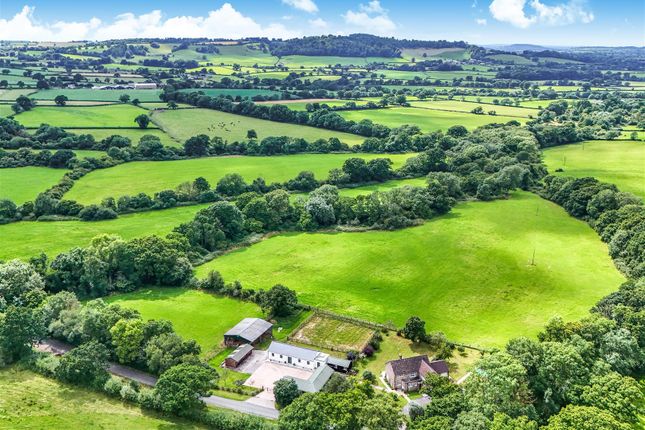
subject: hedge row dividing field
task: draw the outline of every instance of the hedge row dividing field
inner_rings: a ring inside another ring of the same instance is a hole
[[[438,100],[434,101],[414,101],[410,103],[412,107],[449,111],[456,111],[470,113],[474,109],[478,107],[482,108],[486,114],[490,111],[495,111],[497,116],[508,116],[526,118],[530,116],[537,117],[538,110],[536,109],[521,107],[516,107],[497,105],[483,104],[475,102],[471,102],[454,100]]]
[[[550,172],[557,175],[579,177],[594,177],[602,181],[614,184],[622,191],[630,192],[645,199],[645,142],[637,141],[585,141],[585,142],[549,148],[544,151],[544,160]],[[559,173],[557,169],[563,169]]]
[[[283,156],[248,157],[242,156],[216,157],[170,161],[150,161],[125,163],[108,169],[95,170],[77,181],[65,197],[83,203],[99,203],[103,198],[113,196],[132,195],[142,192],[151,194],[166,189],[173,189],[182,182],[191,181],[200,176],[206,178],[213,186],[227,173],[239,173],[249,182],[258,177],[263,177],[267,183],[285,181],[293,178],[301,171],[312,171],[318,179],[325,179],[332,168],[340,168],[347,158],[358,157],[368,160],[376,158],[388,158],[392,160],[395,168],[400,167],[406,159],[415,154],[371,154],[337,153],[335,154],[302,154]]]
[[[76,107],[72,106],[57,107],[51,106],[41,106],[19,114],[13,118],[26,127],[34,128],[38,127],[42,124],[67,128],[82,128],[86,127],[97,128],[117,128],[121,127],[136,128],[138,125],[133,121],[138,115],[145,114],[147,111],[141,108],[128,104],[117,104],[113,105]],[[150,124],[149,128],[155,128],[155,124]]]
[[[392,108],[367,110],[342,111],[338,113],[346,119],[358,122],[364,119],[370,119],[375,123],[385,125],[389,127],[399,127],[406,124],[413,125],[417,125],[424,132],[429,132],[441,130],[446,130],[450,127],[456,125],[462,125],[471,130],[483,125],[494,123],[504,123],[514,120],[523,123],[527,120],[520,118],[499,115],[495,116],[485,115],[477,115],[469,113],[405,107],[396,107]]]
[[[138,99],[142,102],[160,102],[159,96],[162,90],[135,90],[131,89],[119,90],[106,90],[84,89],[45,89],[29,96],[36,100],[52,100],[59,95],[66,95],[70,100],[79,101],[101,101],[118,102],[120,97],[125,94],[129,95],[131,99]]]
[[[58,182],[67,171],[63,169],[55,169],[44,167],[40,167],[28,166],[30,167],[8,168],[4,168],[0,169],[0,199],[8,199],[17,204],[21,204],[29,200],[33,201],[39,193],[44,191]]]
[[[127,239],[154,234],[163,236],[169,233],[178,225],[191,219],[197,211],[207,206],[205,205],[193,205],[168,209],[121,215],[117,219],[91,222],[75,221],[51,221],[47,222],[25,221],[0,225],[0,261],[15,258],[27,259],[42,252],[53,258],[58,254],[77,246],[81,247],[88,246],[92,238],[101,234],[115,234]]]
[[[272,136],[287,136],[312,141],[322,138],[326,139],[334,137],[349,145],[361,144],[365,138],[361,136],[306,126],[265,120],[228,113],[207,109],[179,109],[158,111],[152,113],[153,121],[173,137],[182,142],[191,137],[198,134],[205,134],[211,137],[218,136],[228,141],[245,140],[248,129],[254,129],[257,133],[259,139]]]
[[[77,134],[89,134],[93,136],[97,142],[107,137],[114,135],[118,135],[129,138],[134,146],[138,143],[142,136],[147,135],[152,135],[158,137],[164,146],[170,146],[179,147],[184,142],[179,142],[175,140],[162,130],[157,128],[139,129],[135,128],[125,129],[111,128],[89,129],[65,128],[66,131]]]
[[[401,327],[410,315],[417,315],[426,321],[428,331],[443,330],[451,340],[482,346],[502,346],[510,337],[535,335],[549,318],[557,314],[568,320],[583,317],[597,300],[616,288],[625,278],[614,268],[606,247],[588,225],[568,216],[563,209],[530,193],[516,192],[510,200],[461,203],[451,213],[417,227],[391,232],[288,234],[273,237],[253,246],[232,252],[197,268],[197,275],[203,277],[211,270],[219,270],[226,280],[239,279],[246,288],[267,288],[279,282],[297,291],[302,302],[344,314],[378,322],[392,322]]]

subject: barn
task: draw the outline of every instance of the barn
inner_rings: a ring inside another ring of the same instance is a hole
[[[225,366],[229,368],[237,368],[252,352],[254,348],[248,344],[244,344],[237,347],[225,360]]]
[[[256,345],[264,340],[272,338],[272,324],[260,318],[245,318],[224,334],[224,342],[226,346],[237,346],[245,344]]]

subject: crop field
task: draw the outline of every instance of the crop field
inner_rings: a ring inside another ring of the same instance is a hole
[[[67,171],[63,169],[54,169],[43,167],[27,166],[29,167],[7,168],[0,169],[0,199],[7,199],[11,200],[18,205],[30,200],[33,201],[37,195],[57,183]]]
[[[164,236],[172,231],[174,227],[193,218],[195,213],[208,205],[194,205],[160,210],[121,215],[116,219],[90,222],[78,221],[23,221],[0,225],[0,260],[6,260],[14,258],[27,259],[43,252],[52,258],[59,254],[77,246],[82,247],[89,245],[91,239],[100,234],[114,234],[126,239],[155,234]]]
[[[37,91],[34,89],[0,89],[0,100],[5,101],[10,101],[12,102],[21,95],[31,95]]]
[[[549,318],[558,314],[568,320],[583,317],[597,300],[618,287],[625,278],[614,268],[606,247],[586,223],[569,217],[563,209],[530,193],[517,192],[509,200],[461,203],[449,214],[416,227],[390,232],[287,234],[273,237],[255,245],[229,253],[197,268],[197,276],[205,276],[209,270],[219,270],[226,280],[239,279],[246,288],[266,288],[279,282],[297,291],[302,302],[345,314],[378,322],[392,321],[400,327],[411,314],[423,318],[429,331],[443,330],[450,339],[475,345],[500,346],[513,336],[534,336]]]
[[[86,127],[107,128],[129,127],[132,128],[138,127],[134,120],[138,115],[147,113],[142,109],[129,104],[114,105],[83,107],[75,107],[71,106],[59,107],[38,107],[15,116],[15,119],[26,127],[38,127],[42,124],[48,124],[54,126],[69,128],[82,128]],[[154,129],[155,125],[151,123],[149,127]]]
[[[119,90],[105,90],[83,89],[45,89],[31,95],[30,97],[37,100],[52,100],[59,95],[66,95],[70,100],[87,101],[109,101],[118,102],[120,96],[125,94],[129,95],[131,99],[138,99],[143,102],[156,102],[160,101],[159,96],[162,90],[135,90],[131,89]]]
[[[127,129],[111,128],[89,129],[85,129],[65,128],[66,131],[77,134],[92,134],[97,142],[113,135],[118,135],[129,138],[134,146],[138,143],[142,136],[147,135],[158,136],[162,144],[166,146],[181,146],[181,143],[176,141],[161,129],[153,128],[144,129],[132,128]]]
[[[407,124],[419,126],[422,131],[429,132],[441,130],[445,130],[454,125],[462,125],[469,129],[473,129],[480,126],[493,123],[504,123],[514,120],[521,123],[525,121],[521,118],[510,117],[499,115],[494,116],[488,115],[478,115],[467,113],[415,108],[398,107],[394,108],[350,111],[342,111],[338,113],[348,120],[359,121],[363,119],[370,119],[375,123],[385,125],[389,127],[399,127]]]
[[[99,202],[105,197],[137,194],[143,192],[151,194],[166,189],[173,189],[182,182],[192,181],[198,177],[204,177],[214,186],[220,178],[229,173],[239,173],[249,182],[258,177],[263,177],[268,183],[285,181],[294,178],[299,172],[307,170],[313,172],[317,178],[326,178],[331,168],[339,168],[347,158],[358,157],[368,160],[376,158],[388,158],[392,160],[394,169],[401,166],[407,158],[415,154],[370,154],[338,153],[336,154],[302,154],[283,156],[270,156],[264,157],[248,156],[215,157],[169,161],[150,161],[125,163],[108,169],[95,170],[77,181],[65,197],[83,203],[92,203]]]
[[[572,144],[549,148],[544,150],[544,160],[550,173],[562,176],[585,177],[594,177],[602,181],[614,184],[622,191],[630,192],[645,199],[645,142],[635,141],[588,141],[580,143]],[[556,169],[563,169],[563,172],[556,172]]]
[[[317,346],[328,349],[335,349],[341,351],[361,351],[365,347],[372,337],[375,330],[349,322],[327,316],[323,314],[314,314],[294,333],[290,336],[290,340],[300,343]]]
[[[178,334],[188,339],[194,339],[201,345],[203,354],[218,349],[223,340],[223,334],[245,317],[262,317],[262,312],[256,304],[210,294],[201,291],[181,288],[165,288],[152,288],[129,293],[110,296],[106,301],[139,310],[144,319],[166,319],[171,321]]]
[[[156,111],[152,113],[153,120],[171,136],[183,142],[187,139],[198,134],[205,134],[209,136],[218,136],[229,141],[238,141],[245,140],[248,129],[255,129],[259,139],[271,136],[282,136],[299,137],[311,141],[321,138],[328,138],[335,137],[350,145],[360,144],[364,141],[364,137],[352,134],[293,124],[264,120],[207,109],[180,109],[174,110]]]
[[[71,428],[80,430],[89,429],[121,430],[126,429],[196,429],[200,427],[178,420],[173,420],[155,413],[141,409],[92,390],[64,384],[29,371],[13,367],[0,368],[0,417],[0,429],[12,430],[27,429],[56,429]]]
[[[414,101],[410,103],[413,107],[449,111],[456,111],[469,113],[474,109],[478,107],[482,108],[486,114],[490,111],[495,111],[497,115],[506,116],[528,118],[530,115],[536,117],[538,113],[538,109],[531,109],[524,107],[516,107],[499,105],[483,104],[475,102],[460,101],[454,100],[439,100],[435,101]]]

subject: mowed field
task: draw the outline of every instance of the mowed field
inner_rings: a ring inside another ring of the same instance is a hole
[[[120,97],[125,94],[129,95],[131,100],[138,99],[142,102],[160,102],[159,95],[162,90],[134,90],[130,89],[120,90],[105,90],[83,89],[45,89],[33,94],[29,97],[38,100],[52,100],[59,95],[66,95],[70,100],[89,101],[101,101],[118,102]]]
[[[84,204],[100,202],[103,198],[113,196],[132,195],[142,192],[151,194],[166,189],[173,189],[181,183],[193,180],[200,176],[205,178],[214,186],[226,173],[239,173],[249,182],[258,177],[263,177],[267,183],[281,182],[294,178],[300,171],[312,171],[318,179],[326,179],[331,168],[339,168],[347,158],[358,157],[368,160],[376,158],[388,158],[394,162],[393,168],[401,166],[407,158],[415,154],[370,154],[338,153],[336,154],[301,154],[284,156],[250,157],[241,156],[216,157],[170,161],[151,161],[126,163],[107,169],[95,170],[77,181],[64,198],[75,200]]]
[[[566,145],[545,149],[543,153],[545,162],[550,173],[560,176],[587,177],[594,177],[602,181],[614,184],[622,191],[631,192],[645,200],[645,142],[637,141],[585,141],[587,142]],[[556,169],[563,169],[563,172],[556,172]]]
[[[34,200],[38,194],[44,191],[58,182],[67,171],[64,169],[55,169],[43,167],[27,166],[29,167],[9,168],[4,168],[0,169],[0,199],[8,199],[17,204],[21,204],[27,201]]]
[[[106,128],[112,128],[125,127],[136,128],[137,124],[133,121],[138,115],[147,113],[147,111],[129,104],[120,104],[116,105],[94,106],[79,107],[75,106],[53,107],[55,106],[41,106],[14,116],[14,119],[22,124],[26,127],[38,127],[42,124],[47,124],[54,126],[69,128],[81,128],[85,127]],[[157,127],[151,123],[150,128]]]
[[[193,136],[204,133],[210,137],[218,136],[228,141],[237,141],[246,140],[247,131],[252,128],[257,132],[259,140],[271,136],[286,136],[302,138],[308,141],[313,141],[318,139],[335,137],[351,146],[362,143],[365,138],[357,135],[311,127],[265,120],[222,112],[208,109],[180,109],[174,110],[153,111],[152,116],[153,120],[170,135],[182,142]]]
[[[464,112],[457,112],[418,108],[410,107],[397,107],[393,108],[366,110],[344,111],[338,113],[346,119],[358,122],[364,119],[370,119],[375,123],[385,125],[389,127],[399,127],[406,124],[413,125],[417,125],[424,132],[429,132],[441,130],[446,130],[452,126],[457,125],[462,125],[469,129],[473,129],[480,126],[493,123],[505,123],[512,120],[518,121],[522,123],[526,121],[522,118],[503,116],[477,115]]]
[[[223,338],[223,334],[245,317],[263,317],[262,312],[256,304],[210,294],[200,291],[181,288],[151,288],[129,293],[110,296],[105,300],[111,303],[117,303],[126,307],[137,309],[144,319],[166,319],[172,321],[173,326],[182,337],[196,340],[202,348],[203,354],[220,348]]]
[[[530,116],[537,117],[538,111],[537,109],[533,109],[520,107],[496,105],[454,100],[437,100],[435,101],[414,101],[410,103],[413,107],[447,111],[453,111],[469,113],[474,109],[478,107],[482,108],[487,115],[489,111],[495,111],[498,116],[509,116],[527,118]]]
[[[219,270],[227,281],[239,279],[246,288],[267,288],[278,282],[296,290],[302,302],[341,313],[378,322],[391,321],[401,327],[411,314],[423,318],[429,331],[443,330],[452,340],[483,346],[500,346],[513,337],[523,335],[534,336],[553,315],[560,315],[568,320],[583,317],[597,300],[618,287],[624,278],[614,267],[605,246],[587,224],[568,216],[563,209],[530,193],[516,192],[510,200],[461,203],[449,214],[428,222],[421,226],[390,232],[291,234],[280,235],[223,256],[197,268],[197,276],[204,276],[211,270]],[[535,251],[535,265],[530,264]]]
[[[193,205],[183,207],[121,215],[116,219],[90,222],[76,221],[50,221],[46,222],[24,221],[0,225],[0,260],[7,260],[15,258],[25,259],[38,255],[42,252],[53,258],[60,253],[77,246],[82,247],[89,245],[92,238],[101,234],[115,234],[127,239],[154,234],[164,236],[172,231],[174,227],[191,219],[197,211],[208,205]]]
[[[107,430],[140,429],[195,429],[202,428],[186,422],[167,418],[153,412],[147,411],[88,389],[63,384],[52,379],[46,378],[35,373],[12,366],[0,369],[0,429],[12,430],[25,429],[103,429]]]

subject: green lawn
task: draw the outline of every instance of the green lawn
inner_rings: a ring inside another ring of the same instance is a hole
[[[143,102],[156,102],[160,101],[159,96],[162,90],[134,90],[130,89],[124,90],[105,90],[83,89],[47,89],[38,91],[36,94],[31,95],[30,97],[37,100],[52,100],[59,95],[65,95],[71,100],[94,101],[119,101],[119,97],[125,94],[129,95],[131,99],[138,99]]]
[[[0,368],[0,429],[14,430],[23,429],[62,429],[67,428],[80,429],[112,429],[116,430],[131,429],[192,429],[201,428],[185,422],[173,420],[155,413],[130,405],[91,390],[64,384],[29,371],[21,370],[16,367]]]
[[[0,169],[0,199],[8,199],[17,204],[21,204],[27,201],[35,199],[37,195],[57,183],[67,171],[63,169],[54,169],[50,168],[29,166],[30,167],[8,168],[4,168]]]
[[[0,260],[8,260],[14,258],[26,259],[44,252],[51,258],[76,246],[82,247],[88,245],[93,237],[102,234],[115,234],[127,239],[153,234],[164,236],[172,231],[174,227],[191,219],[197,211],[208,205],[194,205],[155,211],[150,211],[124,215],[120,215],[118,219],[91,222],[73,221],[51,221],[47,222],[27,221],[0,225]]]
[[[218,136],[228,141],[245,140],[249,129],[255,129],[259,139],[271,136],[282,136],[299,137],[311,141],[321,138],[327,138],[336,137],[346,144],[354,145],[364,142],[364,137],[352,134],[293,124],[270,121],[207,109],[180,109],[176,110],[153,111],[152,116],[153,120],[171,136],[183,142],[190,137],[200,134],[205,134],[211,137]]]
[[[134,118],[141,114],[145,114],[147,111],[129,104],[120,104],[116,105],[94,106],[79,107],[75,106],[56,107],[50,106],[41,106],[15,116],[15,119],[26,127],[38,127],[43,124],[68,128],[74,128],[93,127],[102,128],[137,127]],[[155,124],[150,124],[149,128],[154,128]]]
[[[130,293],[111,296],[107,298],[108,302],[115,303],[138,310],[144,319],[166,319],[172,321],[174,328],[184,338],[196,340],[202,348],[203,354],[220,348],[223,340],[223,334],[245,317],[262,317],[262,312],[256,304],[237,300],[226,297],[220,297],[200,291],[181,288],[151,288]]]
[[[586,141],[586,142],[549,148],[544,150],[544,159],[550,173],[562,176],[584,177],[591,176],[605,182],[613,183],[622,191],[630,192],[645,199],[645,142],[633,141]],[[556,169],[563,169],[563,172],[555,172]]]
[[[617,288],[624,278],[614,267],[606,247],[587,224],[570,217],[558,206],[529,193],[517,192],[511,199],[491,202],[472,202],[460,204],[449,214],[416,227],[392,232],[285,234],[223,256],[197,268],[197,276],[203,276],[210,270],[219,270],[227,280],[239,279],[246,288],[266,288],[276,283],[281,283],[297,291],[302,302],[349,315],[379,322],[391,321],[400,327],[411,314],[425,319],[428,331],[442,330],[453,340],[485,346],[500,346],[510,338],[521,335],[534,336],[549,318],[558,314],[569,320],[583,317],[597,300]],[[535,251],[535,266],[530,262]]]
[[[370,119],[375,123],[385,125],[389,127],[399,127],[406,124],[419,126],[423,132],[428,132],[441,130],[445,130],[454,125],[462,125],[469,129],[473,129],[486,124],[495,123],[505,123],[509,121],[514,120],[525,123],[525,119],[519,118],[502,116],[478,115],[467,113],[425,109],[410,107],[396,107],[394,108],[366,110],[344,111],[338,113],[348,120],[359,121],[363,119]]]
[[[159,137],[161,142],[164,146],[181,146],[181,143],[174,140],[166,133],[162,130],[156,128],[140,129],[120,129],[116,128],[86,129],[82,129],[66,128],[66,131],[77,134],[91,134],[98,141],[113,135],[118,135],[129,138],[132,142],[133,146],[137,144],[142,136],[147,135],[151,135]]]
[[[169,161],[130,162],[107,169],[95,170],[77,181],[71,190],[64,197],[84,203],[99,202],[105,197],[117,197],[123,195],[132,195],[142,192],[151,194],[166,189],[173,189],[182,182],[191,181],[200,176],[204,177],[214,186],[221,177],[228,173],[239,173],[249,182],[258,177],[263,177],[268,183],[285,181],[293,178],[300,172],[306,170],[314,172],[315,176],[320,179],[326,178],[330,169],[342,166],[345,159],[358,156],[367,160],[377,158],[390,158],[394,163],[394,168],[401,166],[405,160],[414,154],[362,154],[345,153],[341,154],[301,154],[285,156],[253,157],[236,156],[230,157],[217,157]]]

